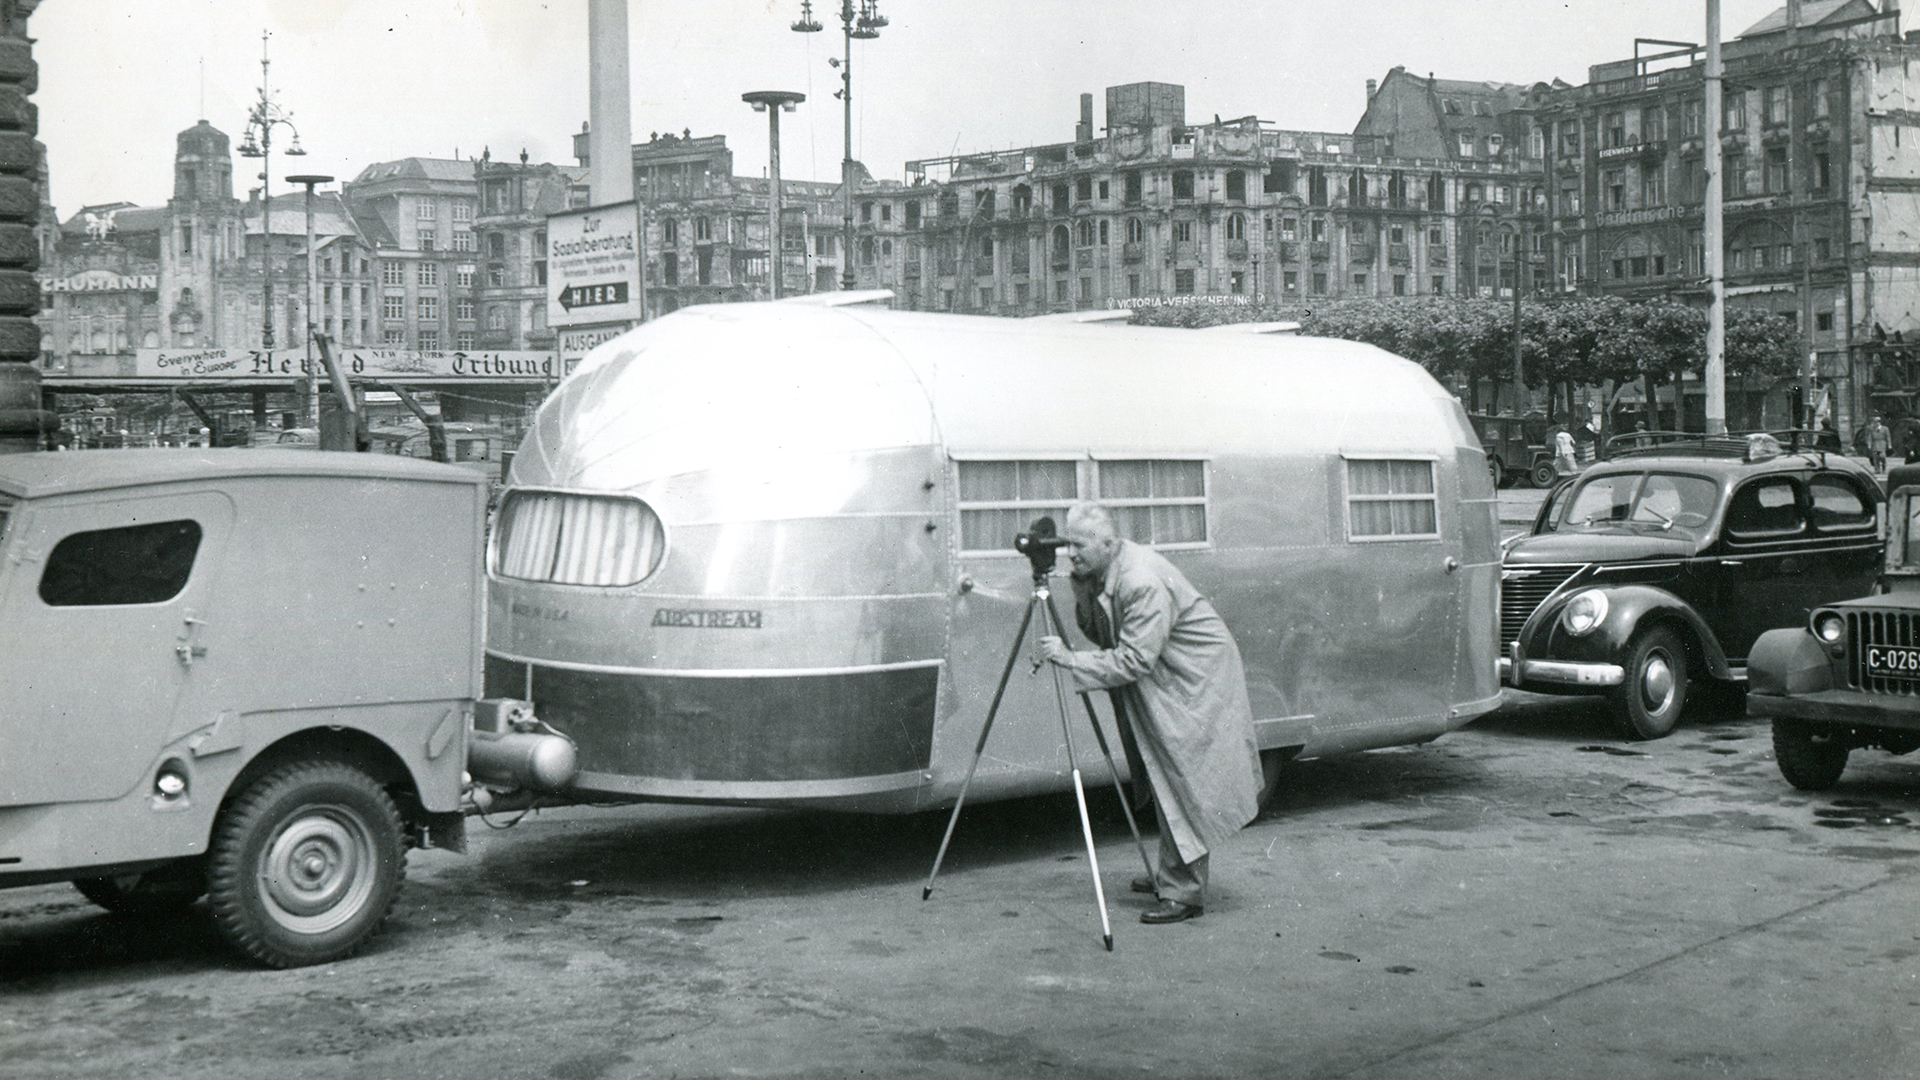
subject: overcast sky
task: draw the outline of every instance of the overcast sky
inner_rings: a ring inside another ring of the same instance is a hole
[[[44,0],[29,25],[41,74],[36,101],[50,168],[50,198],[64,218],[84,205],[123,200],[151,206],[169,198],[174,135],[203,117],[239,141],[260,82],[261,31],[271,32],[271,88],[293,116],[308,155],[273,162],[274,191],[290,171],[351,177],[370,163],[410,156],[492,155],[572,164],[570,137],[587,117],[586,0]],[[1189,120],[1256,115],[1287,128],[1346,131],[1360,118],[1366,81],[1399,64],[1416,73],[1471,80],[1584,82],[1588,65],[1632,56],[1634,37],[1701,41],[1705,0],[1312,0],[1186,0],[879,0],[891,23],[874,42],[855,42],[854,152],[878,177],[900,179],[905,160],[1070,140],[1082,91],[1095,94],[1096,125],[1103,123],[1105,86],[1140,81],[1183,83]],[[726,136],[740,174],[761,175],[766,165],[766,121],[739,100],[749,89],[799,90],[809,99],[783,121],[783,173],[791,178],[837,180],[842,140],[836,71],[825,62],[841,50],[836,0],[815,5],[825,33],[793,34],[801,0],[630,0],[632,129],[637,142],[655,130]],[[1781,4],[1775,0],[1723,0],[1725,36],[1731,38]],[[236,163],[236,195],[257,184],[251,168]]]

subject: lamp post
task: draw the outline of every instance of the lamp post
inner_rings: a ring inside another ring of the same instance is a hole
[[[782,111],[791,112],[806,98],[803,93],[784,91],[759,91],[743,94],[742,99],[751,105],[754,110],[768,112],[770,149],[769,154],[769,249],[770,299],[779,300],[781,295],[784,238],[782,229],[783,199],[780,163],[779,116]]]
[[[291,145],[283,152],[289,156],[304,156],[297,129],[292,122],[291,113],[283,109],[270,95],[268,79],[270,63],[267,52],[268,33],[263,30],[262,75],[257,102],[249,109],[246,130],[238,152],[245,157],[261,158],[262,226],[263,310],[262,349],[271,350],[275,345],[271,239],[270,160],[273,131],[276,126],[285,126],[292,134]]]
[[[306,279],[306,303],[307,321],[305,339],[305,367],[308,398],[308,418],[311,426],[317,430],[319,426],[318,372],[313,353],[315,336],[317,332],[317,268],[316,239],[313,202],[315,185],[330,182],[335,178],[325,175],[294,175],[287,178],[289,182],[303,185],[305,189]]]
[[[870,40],[878,37],[880,29],[889,23],[878,11],[878,0],[862,0],[857,13],[853,0],[842,0],[840,14],[844,38],[844,60],[829,59],[829,63],[841,68],[843,87],[834,95],[842,99],[844,110],[844,146],[842,176],[845,199],[843,218],[843,261],[842,290],[852,290],[855,284],[853,202],[854,174],[851,147],[852,112],[851,41],[855,39]],[[802,18],[791,25],[792,31],[806,33],[819,32],[824,27],[812,17],[811,0],[802,0]]]

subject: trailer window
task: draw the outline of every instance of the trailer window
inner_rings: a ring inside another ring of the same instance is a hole
[[[514,492],[499,512],[495,572],[504,577],[568,585],[627,586],[643,581],[658,567],[665,550],[663,527],[649,506],[638,499],[545,492]]]
[[[1347,464],[1347,496],[1350,540],[1438,538],[1437,497],[1431,460],[1348,459]]]
[[[50,606],[95,606],[162,603],[178,595],[190,578],[202,533],[198,523],[188,519],[69,534],[57,543],[49,556],[38,586],[39,597]]]
[[[1072,460],[962,461],[958,464],[962,549],[975,552],[1012,551],[1014,534],[1026,530],[1038,516],[1051,516],[1059,529],[1064,529],[1066,509],[1078,496],[1078,468]]]
[[[1198,460],[1104,460],[1096,463],[1098,500],[1110,510],[1119,536],[1139,543],[1154,545],[1205,544],[1208,539],[1206,505],[1206,462]]]

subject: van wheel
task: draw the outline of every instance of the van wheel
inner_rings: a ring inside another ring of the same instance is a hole
[[[265,965],[282,968],[329,962],[350,955],[373,933],[395,902],[404,873],[402,821],[393,801],[373,779],[355,767],[329,760],[287,764],[254,781],[219,818],[209,847],[209,900],[216,927],[233,947]]]
[[[138,917],[169,915],[185,910],[207,891],[204,867],[195,860],[169,865],[140,873],[74,880],[73,884],[89,901],[114,914]]]
[[[1674,728],[1685,706],[1688,688],[1686,654],[1679,636],[1667,627],[1651,627],[1636,634],[1629,647],[1624,681],[1612,694],[1615,714],[1625,737],[1631,741],[1656,739],[1668,735]]]
[[[1257,793],[1257,812],[1263,812],[1267,808],[1279,787],[1287,757],[1284,751],[1278,747],[1261,751],[1260,758],[1262,781]]]
[[[1794,787],[1802,790],[1815,791],[1830,789],[1837,784],[1845,768],[1850,752],[1849,746],[1824,729],[1801,721],[1776,718],[1772,725],[1772,738],[1777,763],[1784,778]]]
[[[1531,467],[1530,480],[1534,487],[1542,489],[1547,489],[1552,487],[1559,475],[1551,461],[1542,461]]]

